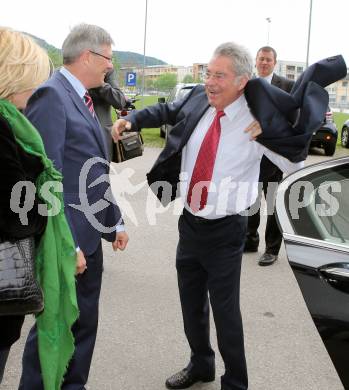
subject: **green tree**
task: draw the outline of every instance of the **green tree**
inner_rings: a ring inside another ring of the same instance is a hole
[[[55,48],[50,48],[48,49],[47,50],[48,56],[49,56],[53,64],[54,68],[58,68],[58,67],[62,66],[63,62],[62,54],[61,51]]]
[[[154,82],[154,86],[157,90],[162,91],[170,91],[177,83],[177,75],[174,73],[167,73],[158,77]]]
[[[183,79],[183,83],[193,83],[194,81],[194,80],[193,76],[188,74],[189,75],[185,75]]]

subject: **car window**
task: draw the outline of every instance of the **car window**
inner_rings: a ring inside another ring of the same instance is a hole
[[[184,88],[180,89],[177,95],[176,100],[179,100],[183,98],[190,92],[193,87]]]
[[[168,97],[167,101],[170,102],[174,101],[175,99],[176,94],[177,90],[177,88],[174,88],[171,92],[169,96]]]
[[[349,167],[347,164],[339,167],[330,168],[308,175],[301,180],[294,182],[287,191],[286,196],[287,202],[287,210],[291,224],[292,224],[296,234],[308,237],[315,238],[334,243],[344,244],[349,246]]]

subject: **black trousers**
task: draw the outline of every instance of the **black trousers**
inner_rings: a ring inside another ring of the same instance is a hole
[[[85,385],[87,382],[96,338],[98,322],[98,308],[102,277],[103,259],[102,246],[100,244],[96,252],[86,258],[88,269],[81,275],[77,276],[77,297],[80,314],[78,319],[72,329],[75,341],[75,349],[73,357],[70,363],[61,390],[85,390]],[[38,352],[36,327],[34,326],[30,331],[25,347],[23,357],[23,367],[19,390],[43,390]]]
[[[262,188],[260,187],[257,199],[254,205],[250,208],[253,214],[248,216],[248,225],[246,239],[249,244],[257,248],[259,244],[259,235],[258,230],[260,223],[260,204],[263,191],[267,204],[267,220],[265,232],[265,252],[275,255],[278,255],[282,241],[282,234],[279,229],[276,219],[275,212],[275,196],[278,185],[282,180],[283,174],[281,170],[264,157],[262,158],[261,168],[259,182],[262,183]]]
[[[242,321],[240,310],[240,278],[242,254],[247,221],[245,216],[235,215],[212,221],[204,220],[194,216],[185,210],[179,220],[179,241],[177,251],[176,265],[178,277],[178,283],[184,323],[184,330],[191,349],[191,356],[189,367],[196,373],[205,377],[209,376],[215,372],[214,352],[211,348],[209,330],[209,300],[211,304],[217,332],[218,347],[225,365],[225,372],[221,378],[222,389],[227,390],[247,389],[248,384],[244,345]]]
[[[1,347],[0,350],[0,384],[1,384],[3,377],[6,365],[6,364],[10,350],[10,347]]]

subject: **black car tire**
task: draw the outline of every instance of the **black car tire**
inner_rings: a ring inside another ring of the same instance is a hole
[[[335,152],[336,146],[336,144],[334,143],[332,144],[328,144],[324,146],[325,154],[327,156],[333,156]]]
[[[341,145],[346,148],[349,148],[349,128],[345,126],[345,127],[342,128],[341,139]]]

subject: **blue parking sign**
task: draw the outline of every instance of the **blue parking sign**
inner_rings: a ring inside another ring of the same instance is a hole
[[[126,86],[136,86],[136,73],[134,72],[127,72],[126,75]]]

